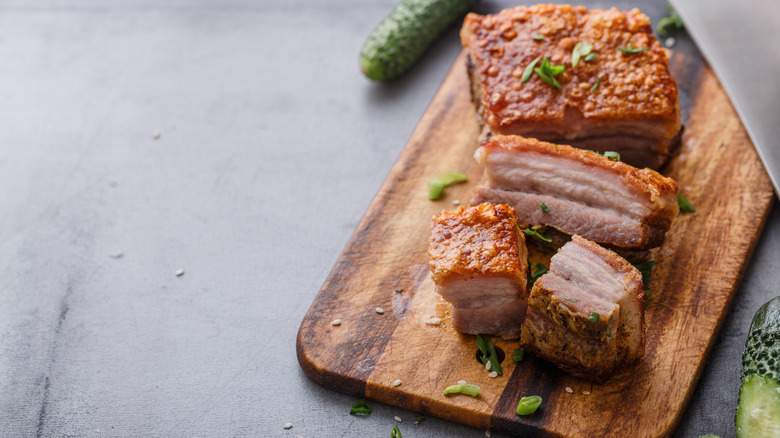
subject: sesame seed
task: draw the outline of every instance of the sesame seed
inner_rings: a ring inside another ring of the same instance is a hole
[[[293,427],[293,424],[291,423],[288,423],[284,424],[283,428],[285,429],[289,429]]]
[[[456,199],[457,200],[453,200],[452,203],[453,205],[457,206],[461,204],[461,201]]]
[[[491,437],[491,432],[487,430],[485,432],[485,436],[487,437]]]
[[[669,37],[665,39],[664,45],[667,47],[671,47],[675,45],[676,43],[676,39],[673,37]]]
[[[441,319],[437,317],[432,317],[424,323],[431,325],[440,325],[441,323]]]
[[[464,380],[459,380],[457,383],[460,385],[465,385],[468,383]]]
[[[489,373],[489,377],[494,378],[498,376],[498,373],[495,371]]]
[[[381,314],[385,313],[384,312],[384,309],[380,307],[378,307],[375,309],[376,313]]]
[[[486,370],[490,370],[492,364],[490,360],[488,360],[485,364],[485,368]]]
[[[592,392],[588,391],[583,391],[582,393],[585,395],[588,395]]]
[[[161,137],[161,133],[158,131],[154,131],[152,135],[152,138],[155,139],[159,139]]]
[[[184,275],[185,271],[183,268],[178,270],[175,273],[177,277]]]
[[[339,319],[335,319],[330,323],[334,326],[338,326],[340,325],[342,321]]]
[[[573,392],[572,388],[568,387],[565,388],[566,392],[570,393],[574,393]]]
[[[398,416],[395,416],[394,419],[398,422],[402,422],[402,418]]]
[[[402,383],[403,382],[399,379],[398,379],[394,381],[393,384],[394,387],[400,386]]]
[[[115,258],[120,258],[124,256],[123,252],[118,252],[110,255],[110,257]]]

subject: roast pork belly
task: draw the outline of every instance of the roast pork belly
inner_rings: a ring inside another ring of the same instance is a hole
[[[577,234],[594,241],[617,248],[643,250],[659,246],[679,210],[677,202],[677,186],[674,180],[665,177],[650,169],[638,169],[619,161],[614,161],[598,154],[564,145],[557,145],[519,136],[496,135],[484,143],[475,154],[476,159],[485,165],[485,182],[476,189],[472,203],[490,202],[510,204],[515,208],[521,227],[541,225],[551,226],[567,234]]]
[[[521,346],[552,362],[568,373],[598,381],[607,380],[622,366],[632,363],[644,355],[644,310],[645,296],[641,273],[633,266],[615,253],[579,236],[574,237],[552,257],[549,272],[540,277],[533,286],[528,301],[527,315],[522,328]]]
[[[518,227],[514,209],[510,206],[484,203],[465,210],[461,207],[453,212],[443,212],[432,219],[432,229],[429,245],[430,267],[436,292],[453,305],[451,314],[453,326],[463,333],[498,335],[505,339],[514,339],[520,336],[520,328],[526,311],[528,262],[524,236]]]
[[[472,82],[472,92],[483,129],[493,134],[516,134],[603,152],[607,150],[618,151],[628,163],[642,167],[659,168],[669,155],[671,145],[681,126],[679,99],[676,84],[669,72],[667,55],[655,38],[649,18],[638,10],[594,10],[566,5],[537,5],[532,7],[521,6],[486,16],[467,14],[461,32],[461,40],[468,53],[467,65]],[[554,76],[560,86],[560,90],[548,84],[536,73],[522,83],[524,70],[533,60],[548,56],[550,64],[565,66],[563,73]],[[577,43],[590,44],[597,57],[586,61],[581,56],[577,67],[572,66],[572,52]]]

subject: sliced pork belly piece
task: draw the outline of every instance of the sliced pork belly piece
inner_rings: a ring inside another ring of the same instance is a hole
[[[528,262],[524,236],[518,227],[514,209],[510,206],[485,203],[465,210],[461,207],[454,212],[444,212],[432,219],[432,231],[429,243],[430,267],[436,292],[452,304],[452,325],[459,331],[471,334],[487,334],[498,335],[505,339],[519,338],[521,325],[526,311]]]
[[[641,273],[617,254],[579,236],[573,236],[572,240],[561,248],[552,258],[549,272],[537,280],[530,293],[526,318],[522,328],[521,346],[554,363],[563,370],[574,375],[604,382],[620,367],[629,364],[643,356],[645,341],[644,309],[645,297]]]
[[[479,120],[490,134],[516,134],[603,152],[607,150],[618,151],[626,162],[641,167],[659,168],[669,155],[671,145],[681,126],[678,90],[669,72],[667,55],[655,38],[649,18],[638,10],[594,10],[566,5],[538,5],[530,7],[522,6],[486,16],[467,14],[461,32],[461,40],[469,55],[467,63]],[[548,56],[551,64],[565,66],[563,73],[554,76],[560,86],[560,90],[543,81],[536,73],[522,83],[523,73],[532,60]],[[590,44],[597,58],[586,61],[581,57],[576,68],[572,64],[572,51],[577,43]],[[625,53],[622,49],[645,49],[634,53]]]
[[[558,145],[518,136],[498,136],[493,137],[479,148],[475,156],[479,162],[485,165],[485,182],[476,189],[472,203],[490,202],[510,204],[515,208],[521,227],[544,225],[553,227],[567,234],[577,234],[600,243],[619,248],[643,250],[659,246],[679,210],[677,202],[677,186],[674,180],[665,177],[650,169],[638,169],[619,161],[613,161],[595,153],[563,145]],[[547,212],[543,211],[539,204],[547,206]]]

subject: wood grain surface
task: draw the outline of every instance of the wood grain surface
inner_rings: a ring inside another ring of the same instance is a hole
[[[516,435],[584,437],[597,436],[662,436],[671,434],[692,394],[768,214],[773,196],[771,184],[735,111],[715,76],[701,59],[675,55],[670,66],[681,93],[684,131],[678,152],[662,172],[676,181],[698,211],[677,216],[663,246],[653,252],[656,263],[651,283],[652,297],[646,313],[647,352],[639,363],[600,385],[566,375],[550,364],[529,354],[517,365],[511,360],[518,341],[493,340],[506,354],[502,375],[492,379],[477,360],[474,336],[460,334],[450,326],[449,305],[434,293],[428,268],[427,245],[431,217],[459,200],[466,205],[483,171],[473,158],[479,131],[470,94],[463,53],[454,64],[409,141],[353,235],[302,322],[297,339],[298,359],[307,375],[325,387],[487,430]],[[428,201],[426,182],[447,171],[462,171],[470,175],[467,183],[447,188],[441,201]],[[462,379],[483,387],[477,398],[441,395],[444,388]],[[543,405],[534,415],[521,417],[514,413],[521,396],[542,395]],[[442,319],[439,325],[428,324],[432,318]]]

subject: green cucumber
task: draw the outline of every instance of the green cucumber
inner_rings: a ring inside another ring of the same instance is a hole
[[[479,0],[402,0],[392,12],[382,21],[365,42],[360,55],[360,68],[366,76],[373,80],[383,81],[392,79],[407,71],[421,56],[440,34],[475,5]]]
[[[744,353],[739,398],[735,421],[738,438],[780,437],[780,376],[780,297],[776,297],[765,304],[757,311],[752,321]]]

